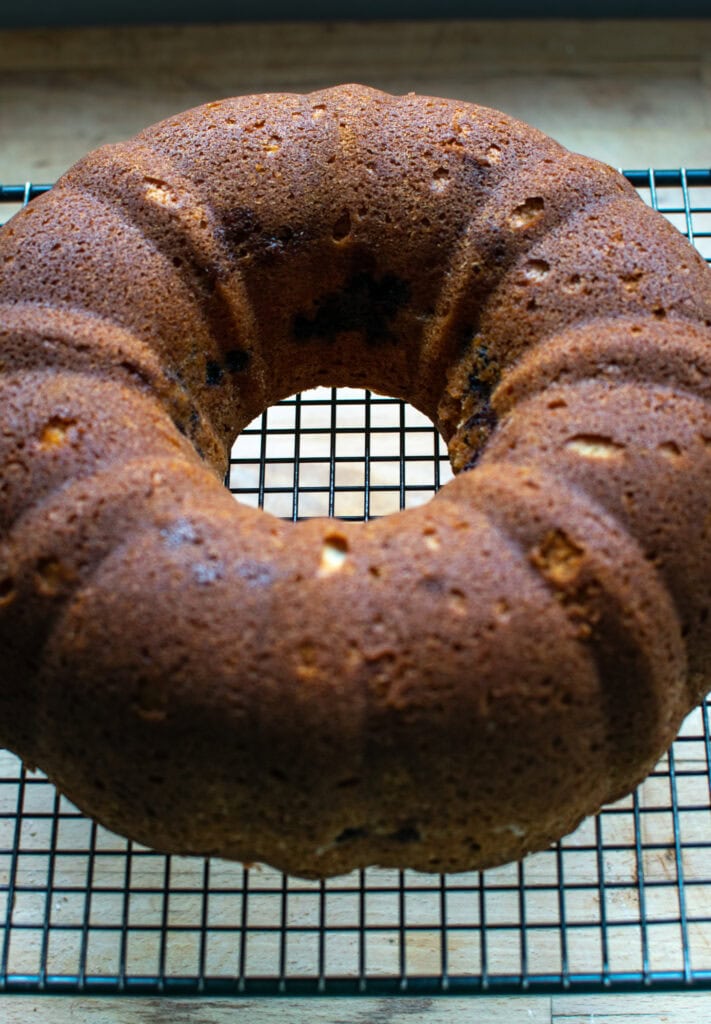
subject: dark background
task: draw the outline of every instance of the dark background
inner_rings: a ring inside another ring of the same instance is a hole
[[[152,3],[141,0],[35,0],[28,3],[0,1],[0,28],[143,23],[161,23],[253,20],[366,19],[463,18],[621,18],[644,17],[701,18],[711,16],[711,0],[548,0],[540,4],[532,0],[449,0],[304,0],[300,3],[292,0],[156,0]]]

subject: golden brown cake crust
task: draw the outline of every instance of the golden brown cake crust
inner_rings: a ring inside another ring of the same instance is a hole
[[[611,168],[569,152],[533,129],[493,110],[464,103],[346,86],[307,95],[251,96],[210,103],[87,156],[0,233],[0,742],[45,771],[74,802],[109,827],[161,850],[262,860],[295,873],[323,877],[373,863],[437,871],[482,868],[543,848],[641,780],[672,740],[684,715],[711,685],[711,414],[711,276],[700,255]],[[360,525],[321,519],[289,524],[236,503],[220,482],[235,435],[268,404],[316,384],[366,386],[410,401],[433,419],[447,441],[457,477],[424,507]]]

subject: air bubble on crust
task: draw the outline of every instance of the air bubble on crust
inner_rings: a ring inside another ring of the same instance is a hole
[[[439,550],[441,546],[441,542],[440,541],[433,531],[426,531],[424,535],[424,542],[429,551],[435,552]]]
[[[568,279],[562,286],[562,292],[569,294],[579,294],[584,291],[585,283],[579,274],[576,273],[571,275]]]
[[[297,678],[302,682],[308,682],[318,677],[320,673],[317,662],[317,650],[314,644],[309,641],[304,641],[299,645],[297,658],[296,673]]]
[[[497,834],[508,833],[519,839],[526,837],[527,831],[523,827],[515,823],[503,825],[494,827],[491,831]]]
[[[547,277],[550,272],[550,265],[547,261],[540,259],[531,259],[524,265],[523,274],[525,280],[530,283],[537,283],[542,281]]]
[[[529,228],[535,225],[542,217],[544,213],[545,205],[544,199],[540,197],[529,197],[512,211],[507,219],[508,226],[515,230],[521,230]]]
[[[35,573],[35,589],[41,596],[54,597],[73,579],[73,574],[59,559],[48,557],[40,560],[37,565]]]
[[[607,436],[591,434],[585,435],[581,434],[568,439],[565,444],[565,448],[585,458],[599,460],[607,460],[618,457],[625,451],[625,446]]]
[[[347,559],[349,549],[347,540],[342,534],[329,534],[324,540],[321,552],[321,557],[318,574],[320,576],[327,576],[339,571],[342,569]]]
[[[441,192],[448,188],[450,176],[448,169],[444,167],[440,167],[434,172],[432,182],[430,187],[432,191]]]
[[[160,687],[153,680],[138,678],[135,695],[131,705],[132,709],[137,716],[148,722],[163,722],[167,717],[167,710],[165,704],[165,695]]]
[[[377,827],[372,830],[365,826],[347,827],[335,838],[334,845],[342,845],[343,843],[356,841],[369,838],[371,836],[402,844],[407,844],[420,842],[422,837],[419,829],[411,823],[405,823],[393,831],[388,830],[382,827]]]
[[[166,207],[174,207],[178,205],[180,201],[176,192],[165,182],[158,179],[146,178],[146,187],[144,194],[147,201]]]
[[[0,608],[9,606],[17,597],[17,591],[15,587],[14,580],[9,577],[0,580]]]
[[[676,460],[682,456],[682,449],[674,440],[669,440],[659,444],[658,449],[661,455],[670,460]]]
[[[467,604],[467,600],[464,592],[454,587],[450,592],[448,604],[449,609],[452,614],[459,617],[465,617],[468,611]]]
[[[643,276],[643,272],[640,268],[630,273],[622,276],[622,280],[624,289],[629,292],[634,292],[638,290],[640,285],[640,282]]]
[[[345,660],[345,669],[349,672],[357,671],[363,665],[363,656],[357,645],[354,643],[350,643],[347,649]]]
[[[421,841],[421,836],[420,832],[415,826],[407,824],[399,828],[387,836],[388,839],[399,843],[406,844],[413,843]]]
[[[345,208],[332,226],[332,236],[335,242],[342,242],[350,235],[352,226],[350,212]]]
[[[71,429],[76,426],[76,420],[67,418],[57,417],[52,417],[45,425],[40,436],[40,446],[42,449],[49,450],[63,446],[66,442]]]
[[[335,783],[336,788],[342,789],[345,788],[352,788],[359,785],[361,781],[358,777],[354,776],[350,776],[339,780]]]
[[[585,553],[584,549],[574,542],[563,530],[555,529],[548,532],[539,545],[533,549],[530,555],[530,562],[541,571],[545,578],[554,584],[563,586],[573,581],[578,575]]]
[[[344,843],[367,838],[369,834],[369,830],[364,826],[344,828],[336,837],[334,842],[339,845]]]

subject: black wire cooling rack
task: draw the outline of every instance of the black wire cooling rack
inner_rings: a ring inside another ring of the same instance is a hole
[[[650,988],[711,988],[711,738],[708,703],[691,713],[670,753],[634,795],[607,808],[553,848],[514,864],[483,873],[438,876],[374,869],[319,883],[286,877],[266,867],[161,855],[112,835],[78,813],[40,773],[30,773],[7,751],[0,756],[0,992],[267,995],[493,993],[623,990]],[[361,520],[425,501],[451,476],[443,444],[429,421],[403,403],[357,390],[321,388],[290,399],[269,410],[239,437],[226,482],[240,499],[289,518],[326,514]],[[711,255],[711,170],[627,172],[642,196],[681,229],[708,259]],[[0,186],[8,214],[47,186]]]

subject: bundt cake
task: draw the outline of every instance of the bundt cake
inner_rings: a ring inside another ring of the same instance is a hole
[[[649,772],[711,680],[711,272],[686,240],[609,167],[577,155],[509,116],[467,103],[346,86],[307,95],[252,96],[209,103],[90,154],[12,220],[0,236],[0,743],[43,770],[76,805],[110,828],[160,850],[262,861],[305,876],[327,876],[370,863],[439,871],[481,868],[545,847],[607,801],[626,794]],[[222,483],[233,439],[258,413],[287,395],[317,384],[363,386],[406,400],[431,417],[448,443],[456,478],[422,507],[363,524],[316,518],[293,525],[236,502]]]

